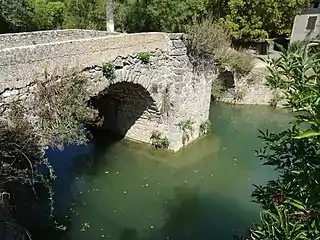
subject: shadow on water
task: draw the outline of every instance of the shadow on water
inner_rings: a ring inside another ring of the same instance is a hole
[[[76,179],[82,179],[82,174],[95,174],[94,171],[98,170],[100,165],[106,165],[107,163],[102,161],[101,155],[104,155],[107,150],[122,140],[122,137],[106,130],[91,130],[93,138],[89,144],[85,145],[68,145],[61,151],[50,148],[46,151],[46,156],[54,169],[57,178],[53,181],[54,203],[54,214],[57,218],[59,223],[68,226],[69,224],[68,220],[64,219],[62,216],[67,213],[83,187],[78,181],[76,185],[75,183]],[[39,229],[31,229],[33,239],[38,240],[42,240],[45,236],[48,240],[52,239],[53,240],[60,239],[65,234],[64,231],[56,230],[50,221],[39,225]],[[42,215],[48,212],[48,201],[42,201],[37,208],[40,213],[34,218],[45,219],[47,218]],[[47,234],[48,230],[50,233],[49,237]]]
[[[124,228],[119,236],[118,240],[156,240],[160,239],[181,240],[195,240],[199,239],[204,240],[226,240],[226,232],[230,232],[230,239],[239,239],[236,237],[246,234],[247,222],[246,216],[250,210],[237,207],[237,203],[233,199],[228,199],[218,196],[206,195],[200,194],[199,189],[195,188],[180,187],[175,189],[174,197],[172,199],[165,201],[164,209],[165,211],[165,224],[159,228],[150,225],[150,230],[140,233],[135,228]],[[232,226],[237,226],[239,229],[232,229]]]

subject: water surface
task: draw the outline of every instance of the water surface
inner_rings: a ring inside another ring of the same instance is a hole
[[[111,239],[122,240],[140,239],[151,240],[163,239],[182,240],[229,240],[234,235],[244,234],[247,228],[259,219],[259,206],[251,202],[252,184],[262,184],[271,179],[276,177],[276,173],[268,167],[262,167],[253,150],[263,147],[258,135],[258,129],[277,131],[283,129],[291,116],[282,110],[261,106],[246,106],[212,105],[210,115],[212,126],[212,133],[175,154],[154,150],[145,145],[127,141],[114,142],[109,134],[101,133],[94,144],[88,147],[72,147],[63,152],[48,152],[49,159],[54,163],[58,177],[55,183],[57,212],[67,223],[68,228],[60,239],[65,240]]]

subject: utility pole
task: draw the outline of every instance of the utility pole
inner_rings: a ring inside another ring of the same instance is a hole
[[[106,27],[108,32],[114,32],[114,9],[113,0],[106,0]]]

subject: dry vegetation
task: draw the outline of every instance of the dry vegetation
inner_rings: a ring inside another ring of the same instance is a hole
[[[186,39],[186,43],[188,47],[189,53],[196,58],[200,59],[212,55],[218,64],[225,68],[229,68],[236,71],[241,74],[248,74],[253,67],[253,56],[243,50],[237,50],[232,48],[231,37],[229,33],[223,25],[213,20],[213,18],[209,18],[200,22],[194,21],[194,23],[186,28],[187,35]]]

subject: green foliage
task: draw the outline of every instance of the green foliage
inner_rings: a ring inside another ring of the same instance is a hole
[[[3,33],[9,32],[24,31],[29,29],[30,21],[30,14],[27,8],[27,4],[28,4],[27,0],[0,0],[0,32]]]
[[[53,169],[44,156],[44,151],[42,150],[41,139],[35,132],[34,127],[30,125],[25,118],[26,113],[22,107],[18,104],[13,104],[9,107],[10,113],[6,120],[0,120],[0,210],[0,222],[1,220],[0,230],[2,233],[6,232],[6,239],[16,239],[19,235],[22,239],[30,234],[15,220],[22,220],[16,216],[31,213],[27,210],[32,208],[36,200],[39,196],[40,190],[44,188],[48,194],[49,205],[51,215],[53,211],[53,194],[51,186],[51,181],[55,178]],[[44,175],[39,172],[39,167],[47,167],[48,174]]]
[[[219,78],[215,79],[214,79],[212,83],[211,93],[211,97],[213,101],[215,101],[219,100],[222,96],[223,92],[225,91],[225,87],[223,83],[223,79]]]
[[[232,36],[236,39],[259,41],[261,42],[266,40],[269,35],[279,35],[284,34],[289,35],[292,28],[294,18],[303,4],[310,2],[309,0],[288,0],[280,1],[258,0],[228,0],[228,12],[224,19],[225,24],[230,29]]]
[[[182,142],[184,146],[188,141],[189,141],[191,136],[192,136],[194,129],[193,124],[195,123],[189,119],[185,121],[181,121],[178,126],[179,126],[179,127],[182,132]]]
[[[64,12],[65,6],[62,1],[36,0],[0,0],[0,27],[2,33],[9,32],[27,31],[38,30],[53,29],[60,28],[62,25],[65,17]]]
[[[65,16],[64,27],[67,28],[93,29],[102,30],[106,30],[106,15],[105,11],[106,7],[106,0],[65,0],[65,5],[66,7],[65,12]]]
[[[28,8],[30,12],[30,15],[32,23],[32,29],[40,30],[53,29],[59,28],[62,26],[64,19],[64,14],[65,6],[63,2],[57,1],[54,2],[46,0],[28,0]]]
[[[86,90],[86,80],[78,74],[66,74],[62,77],[53,75],[46,74],[46,82],[38,84],[38,90],[35,102],[35,113],[41,122],[40,126],[43,140],[49,145],[53,147],[62,148],[64,143],[79,144],[87,142],[87,132],[83,125],[92,121],[96,118],[98,112],[87,106],[88,104],[89,96]]]
[[[199,135],[201,136],[208,135],[206,134],[210,133],[211,129],[211,124],[210,120],[208,120],[200,124],[199,131]]]
[[[188,52],[193,55],[199,57],[215,54],[219,54],[221,50],[222,51],[228,49],[231,45],[231,41],[230,36],[226,28],[219,23],[215,22],[212,18],[209,18],[199,22],[194,19],[191,25],[186,26],[186,34],[187,32],[186,44],[188,48]]]
[[[179,0],[127,0],[123,1],[119,1],[119,3],[115,5],[116,21],[116,26],[118,30],[122,30],[128,32],[147,32],[145,31],[179,32],[183,31],[184,27],[190,20],[194,16],[201,15],[206,12],[204,0],[187,0],[183,1]]]
[[[274,214],[270,211],[263,211],[260,216],[261,220],[261,226],[258,225],[256,229],[251,230],[251,239],[255,240],[284,239],[288,239],[306,240],[313,239],[315,240],[320,239],[320,220],[317,216],[314,221],[310,221],[310,216],[313,214],[318,214],[312,210],[308,209],[301,202],[294,200],[288,200],[285,204],[279,205],[275,205],[276,212]],[[292,206],[293,211],[288,210],[291,208],[290,205]]]
[[[162,136],[162,135],[163,134],[158,131],[153,131],[150,138],[151,146],[157,149],[168,149],[170,144],[168,138],[166,136]]]
[[[195,61],[201,62],[207,60],[208,56],[214,56],[215,61],[223,67],[231,68],[241,74],[246,74],[250,72],[253,67],[253,56],[243,51],[237,51],[231,48],[231,38],[228,32],[224,26],[220,23],[216,22],[211,18],[208,18],[200,22],[193,21],[195,22],[186,28],[187,34],[186,43],[189,53],[194,57]]]
[[[115,71],[115,65],[111,62],[105,62],[104,64],[103,62],[102,70],[104,77],[105,77],[109,80],[111,81],[115,79],[116,78]]]
[[[320,124],[320,93],[319,89],[320,53],[310,50],[310,46],[297,43],[284,50],[279,58],[266,60],[269,65],[270,75],[267,79],[270,85],[280,91],[285,97],[288,102],[286,107],[296,113],[290,124],[290,128],[279,133],[261,132],[261,138],[266,144],[264,148],[257,152],[264,165],[271,165],[279,174],[279,178],[273,181],[269,181],[266,186],[257,186],[253,194],[255,201],[261,204],[263,208],[269,210],[267,216],[263,215],[262,224],[252,239],[320,239],[319,227],[320,185],[320,159],[319,155],[320,149]],[[273,217],[270,213],[278,215]],[[282,207],[274,207],[282,204]],[[300,213],[300,217],[295,216]]]
[[[250,54],[242,50],[229,49],[231,48],[217,52],[219,53],[216,56],[218,63],[219,63],[223,66],[234,70],[238,73],[242,75],[247,75],[252,70],[254,57]]]
[[[149,63],[151,55],[149,52],[139,52],[137,56],[140,61],[145,64]]]

